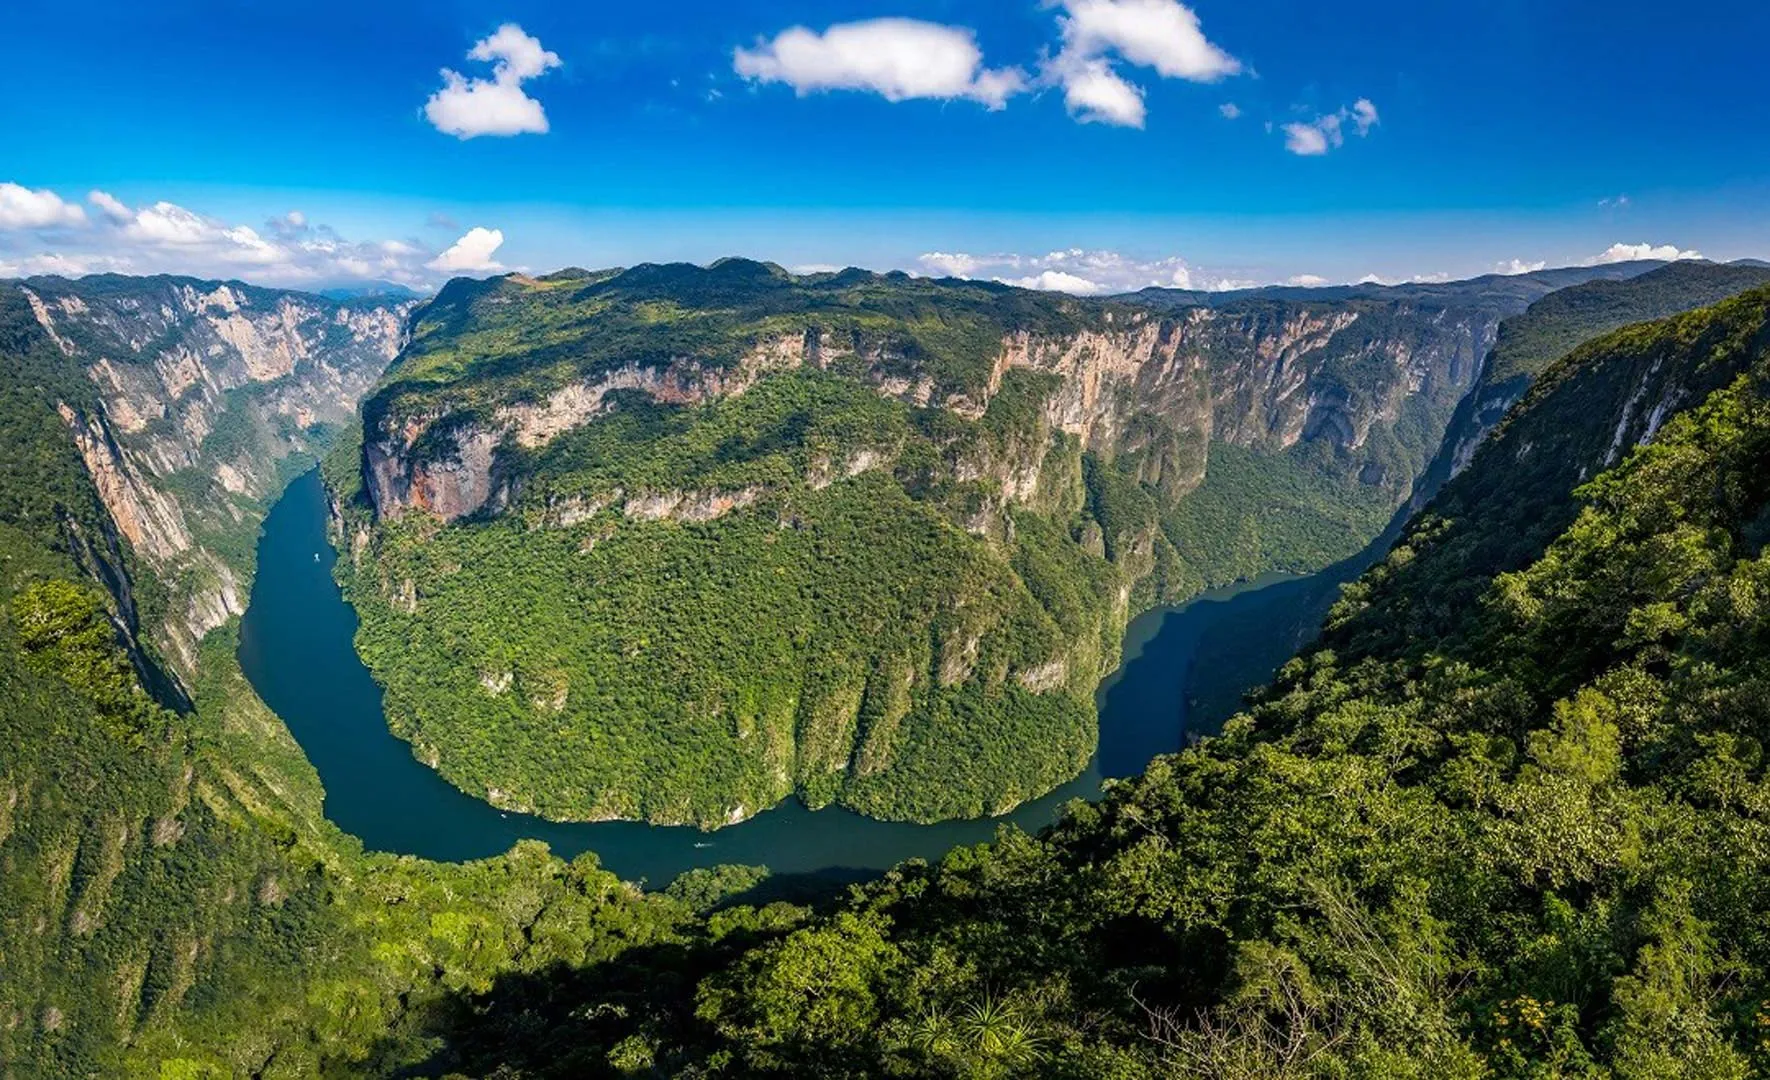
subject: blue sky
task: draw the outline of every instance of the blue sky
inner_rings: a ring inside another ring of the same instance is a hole
[[[1770,255],[1770,98],[1760,81],[1770,4],[1714,0],[1684,10],[1626,0],[1502,0],[1311,5],[1260,0],[667,0],[661,3],[260,3],[181,0],[126,4],[97,0],[77,8],[28,3],[4,17],[13,46],[0,82],[0,272],[174,269],[296,285],[378,276],[427,285],[454,273],[749,255],[797,267],[854,265],[967,274],[1091,292],[1160,282],[1210,287],[1256,282],[1454,276],[1652,251],[1730,258]]]

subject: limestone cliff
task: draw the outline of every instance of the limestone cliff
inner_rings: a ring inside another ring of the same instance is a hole
[[[807,367],[852,374],[886,397],[976,420],[986,412],[1009,370],[1054,375],[1039,406],[1052,429],[1077,438],[1086,452],[1133,461],[1138,478],[1176,501],[1203,482],[1213,442],[1273,453],[1316,442],[1351,476],[1381,489],[1396,503],[1404,496],[1492,342],[1499,316],[1488,312],[1401,304],[1288,303],[1165,314],[1133,309],[1103,310],[1098,326],[1060,335],[1017,328],[997,336],[987,372],[971,386],[941,393],[931,373],[880,344],[857,343],[833,327],[816,325],[754,336],[732,363],[678,356],[651,363],[622,357],[540,395],[527,391],[457,412],[449,406],[375,412],[365,441],[364,480],[377,515],[392,518],[416,508],[448,521],[507,507],[524,477],[515,460],[606,414],[623,391],[663,404],[700,404],[743,392],[770,373]],[[1394,431],[1412,407],[1424,415],[1427,427],[1398,456],[1372,439]],[[1035,461],[1008,467],[997,477],[1017,500],[1029,499],[1037,484]]]
[[[43,277],[5,286],[22,292],[36,321],[66,362],[83,372],[86,390],[53,402],[117,530],[163,580],[177,583],[157,624],[142,628],[182,674],[194,670],[196,645],[206,633],[243,611],[250,545],[238,542],[286,478],[286,462],[297,455],[312,459],[351,419],[357,403],[400,349],[410,303],[339,303],[306,294],[182,278],[95,276],[76,281]]]
[[[452,283],[416,320],[410,345],[365,404],[359,502],[342,490],[336,529],[351,542],[344,587],[363,619],[358,649],[385,690],[390,724],[453,784],[504,805],[562,818],[630,817],[718,826],[734,804],[765,808],[794,790],[812,806],[835,801],[872,815],[920,820],[1000,812],[1075,775],[1093,748],[1093,689],[1116,662],[1123,626],[1138,609],[1246,575],[1320,567],[1365,545],[1409,492],[1514,301],[1405,294],[1178,304],[1083,300],[993,286],[851,272],[803,278],[755,263],[643,268],[607,276]]]

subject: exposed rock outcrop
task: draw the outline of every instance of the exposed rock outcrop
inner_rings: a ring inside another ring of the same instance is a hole
[[[1497,317],[1413,311],[1391,304],[1378,313],[1385,326],[1402,320],[1406,334],[1363,328],[1361,309],[1289,304],[1277,313],[1198,309],[1171,316],[1141,313],[1115,315],[1117,325],[1054,337],[1014,332],[1002,339],[997,359],[983,387],[944,399],[940,406],[972,420],[985,414],[1009,370],[1026,369],[1058,377],[1042,408],[1051,427],[1105,457],[1136,454],[1141,478],[1176,499],[1202,482],[1213,440],[1262,450],[1283,450],[1305,441],[1320,441],[1355,457],[1376,429],[1396,424],[1410,398],[1425,398],[1446,417],[1469,386],[1497,327]],[[697,404],[742,393],[771,372],[842,363],[885,395],[919,408],[932,405],[934,380],[900,373],[901,360],[880,349],[858,350],[825,330],[767,336],[729,368],[681,358],[655,367],[631,361],[562,387],[538,401],[505,403],[467,421],[441,410],[387,417],[365,444],[365,480],[374,508],[384,518],[419,509],[449,521],[509,505],[517,482],[498,468],[504,446],[532,452],[605,414],[616,391],[633,391],[665,404]],[[997,470],[1014,501],[1028,501],[1036,489],[1043,446],[1032,457]],[[1365,471],[1360,461],[1352,474],[1391,486],[1401,498],[1411,477]],[[812,485],[828,484],[836,466],[814,468]],[[870,459],[845,464],[850,475],[878,465]],[[1357,380],[1343,373],[1358,364]],[[440,439],[432,428],[449,423]]]
[[[185,675],[194,670],[197,644],[204,635],[244,611],[244,567],[231,567],[205,538],[251,527],[251,513],[278,490],[280,460],[294,453],[318,454],[332,433],[350,422],[357,403],[403,346],[409,302],[342,304],[307,294],[172,277],[130,278],[103,276],[73,281],[45,277],[18,285],[39,325],[62,354],[85,371],[92,388],[91,396],[55,404],[119,534],[175,588],[165,625],[142,628]]]

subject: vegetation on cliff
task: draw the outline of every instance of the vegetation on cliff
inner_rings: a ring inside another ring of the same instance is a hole
[[[552,442],[533,464],[529,486],[505,514],[444,529],[420,514],[381,524],[358,569],[345,569],[349,596],[363,616],[358,649],[385,687],[391,721],[458,786],[501,804],[565,818],[620,817],[716,825],[770,806],[796,791],[813,807],[836,801],[876,816],[928,820],[1003,812],[1068,780],[1084,767],[1095,745],[1094,686],[1115,661],[1128,574],[1077,539],[1100,528],[1085,511],[1079,446],[1014,407],[1023,390],[1007,387],[979,425],[885,399],[853,380],[811,372],[772,377],[744,394],[684,410],[631,399],[612,415]],[[1000,487],[1010,466],[1036,479],[1026,506],[1004,506]],[[1149,521],[1114,541],[1128,548],[1151,541]]]
[[[1433,452],[1498,316],[1467,300],[1242,301],[1174,314],[981,284],[849,271],[798,278],[767,264],[731,259],[706,267],[668,266],[453,283],[417,317],[410,346],[366,405],[358,477],[342,455],[326,470],[357,545],[343,577],[363,620],[359,648],[387,695],[390,724],[453,783],[496,804],[563,818],[621,817],[720,826],[789,797],[911,821],[1000,813],[1076,775],[1094,743],[1093,687],[1116,660],[1118,634],[1136,610],[1270,572],[1311,572],[1357,551],[1377,535]]]
[[[776,934],[735,958],[708,951],[700,982],[619,997],[625,1016],[643,1016],[643,1061],[662,1075],[1746,1078],[1770,1067],[1766,872],[1770,560],[1770,290],[1598,343],[1562,364],[1508,430],[1583,430],[1626,410],[1639,385],[1619,374],[1654,356],[1681,401],[1645,445],[1583,485],[1538,473],[1534,504],[1558,523],[1521,538],[1502,477],[1512,466],[1503,441],[1481,455],[1460,486],[1455,527],[1422,527],[1339,613],[1326,641],[1297,659],[1217,738],[1165,760],[1037,839],[1007,832],[997,843],[898,869],[837,910]],[[619,984],[618,963],[543,981],[510,978],[474,1002],[453,1042],[467,1071],[569,1076],[634,1060],[633,1030],[581,1009]],[[1470,601],[1441,609],[1434,634],[1410,648],[1382,631],[1413,583],[1465,575],[1469,547],[1497,541],[1514,556]]]
[[[585,857],[568,866],[531,844],[484,863],[452,867],[368,854],[323,819],[319,781],[280,721],[259,703],[234,664],[231,628],[208,635],[184,710],[166,708],[162,697],[181,701],[126,617],[143,596],[165,595],[152,567],[129,554],[71,443],[55,403],[78,399],[86,374],[50,341],[15,291],[0,288],[0,420],[5,466],[0,473],[0,934],[0,1077],[43,1078],[137,1075],[182,1078],[380,1074],[425,1060],[437,1041],[423,1030],[430,1010],[504,972],[597,961],[638,945],[683,939],[693,932],[688,902],[641,895]],[[728,874],[688,895],[704,903],[735,879]]]
[[[45,478],[41,493],[7,481],[0,586],[0,1026],[0,1069],[10,1076],[231,1075],[1310,1077],[1747,1077],[1767,1070],[1770,796],[1762,745],[1770,733],[1770,289],[1701,312],[1607,336],[1562,360],[1384,565],[1348,594],[1322,643],[1292,663],[1220,737],[1164,760],[1037,838],[1012,831],[931,865],[909,864],[823,908],[735,903],[759,876],[741,869],[699,873],[646,897],[581,859],[567,866],[533,845],[466,867],[368,855],[323,820],[317,777],[234,668],[229,630],[206,640],[190,712],[167,709],[141,686],[142,659],[117,598],[151,590],[153,570],[127,561],[118,586],[86,559],[108,523],[39,383],[10,387],[7,444]],[[1173,554],[1126,543],[1125,523],[1151,520],[1150,490],[1080,457],[1063,482],[1080,534],[1049,530],[1049,514],[1014,514],[1012,571],[1054,625],[1088,606],[1071,566],[1077,550],[1171,566]],[[627,426],[681,422],[631,405],[588,438],[571,472],[594,491]],[[917,500],[881,468],[801,494],[838,521],[849,493]],[[7,369],[62,377],[31,323],[18,325]],[[848,392],[812,377],[757,388],[752,421],[805,394]],[[544,498],[484,527],[530,528],[560,507]],[[673,469],[718,469],[684,434]],[[929,438],[914,411],[898,414],[904,447]],[[951,528],[944,496],[924,501],[930,531]],[[733,467],[772,469],[763,454]]]

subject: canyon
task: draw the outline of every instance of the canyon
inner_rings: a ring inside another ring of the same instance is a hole
[[[387,697],[390,725],[452,783],[499,806],[561,820],[624,818],[719,827],[790,797],[915,822],[1002,812],[1075,776],[1095,741],[1092,687],[1115,667],[1122,628],[1139,611],[1270,572],[1310,573],[1362,549],[1414,495],[1508,319],[1560,286],[1648,272],[1654,263],[1442,285],[1198,298],[1152,292],[1102,302],[853,270],[798,278],[770,265],[732,258],[707,267],[655,266],[452,284],[416,317],[408,349],[365,403],[362,448],[330,463],[338,532],[351,538],[345,588],[365,620],[358,644]]]
[[[193,675],[201,638],[243,612],[250,548],[225,539],[251,529],[303,460],[311,463],[354,418],[357,404],[400,350],[412,301],[338,303],[315,295],[193,279],[96,276],[74,281],[46,277],[11,285],[69,369],[83,372],[54,404],[110,518],[130,550],[172,586],[144,629],[145,637],[181,677]],[[114,569],[103,575],[116,582],[124,577]]]

